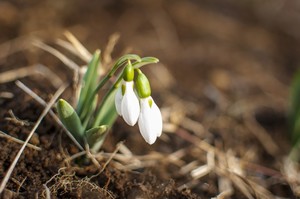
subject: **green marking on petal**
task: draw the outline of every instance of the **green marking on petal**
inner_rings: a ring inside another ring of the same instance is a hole
[[[123,83],[122,85],[122,96],[124,96],[126,88],[126,87]]]
[[[150,98],[149,100],[148,98],[148,103],[151,109],[153,102],[154,101]]]

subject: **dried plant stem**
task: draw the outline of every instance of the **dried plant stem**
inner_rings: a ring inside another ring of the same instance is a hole
[[[41,74],[42,75],[49,80],[55,88],[59,88],[59,87],[63,82],[56,74],[47,67],[41,64],[35,64],[37,65],[26,66],[24,67],[11,70],[0,73],[0,84],[9,82],[14,81],[18,79],[33,75],[37,74]],[[8,94],[8,96],[11,96],[13,94]]]
[[[1,183],[0,188],[0,194],[2,193],[13,171],[16,165],[26,146],[37,128],[42,120],[46,115],[49,111],[55,102],[58,98],[63,92],[67,87],[66,83],[65,85],[64,83],[56,92],[49,102],[40,116],[37,121],[21,148],[13,161],[10,166],[4,178]]]
[[[0,132],[0,137],[4,137],[15,142],[20,144],[24,144],[24,141],[20,140],[5,133],[1,131]],[[32,144],[28,143],[27,146],[30,148],[40,151],[42,150],[41,148]]]
[[[22,36],[24,37],[19,37],[15,39],[9,41],[0,45],[0,59],[3,59],[17,52],[21,51],[30,47],[30,43],[33,38],[32,36]]]
[[[66,37],[71,43],[73,47],[77,52],[77,55],[81,57],[85,62],[89,62],[92,58],[92,54],[86,49],[72,33],[68,31],[65,31],[64,34]]]
[[[74,62],[70,59],[68,58],[63,54],[54,48],[40,41],[36,40],[33,43],[33,45],[50,53],[55,56],[60,60],[67,66],[74,71],[79,71],[80,67]]]
[[[1,73],[0,76],[0,84],[16,80],[17,79],[25,77],[30,75],[34,73],[35,67],[36,66],[26,66],[21,68],[15,69]]]
[[[50,190],[45,183],[44,185],[43,183],[43,187],[45,188],[46,195],[46,199],[51,199],[51,194]]]

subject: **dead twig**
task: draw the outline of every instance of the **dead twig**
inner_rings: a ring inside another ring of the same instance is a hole
[[[26,120],[22,120],[16,117],[11,109],[7,112],[10,114],[10,117],[6,117],[5,120],[10,121],[11,121],[16,124],[22,126],[29,126],[30,124],[31,123]]]

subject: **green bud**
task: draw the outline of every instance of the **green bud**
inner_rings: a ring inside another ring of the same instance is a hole
[[[84,135],[83,128],[79,117],[76,112],[73,108],[69,103],[62,99],[60,99],[57,104],[57,109],[59,117],[62,122],[66,128],[70,131],[77,141],[81,144],[83,143],[83,139]]]
[[[135,82],[137,92],[139,97],[141,98],[145,98],[150,96],[151,94],[151,89],[150,84],[148,78],[140,71],[142,70],[137,69],[138,74]]]
[[[104,125],[96,127],[90,129],[85,132],[87,140],[88,143],[91,148],[92,153],[97,153],[102,145],[105,138],[106,133],[108,130],[108,126]]]
[[[129,59],[128,62],[128,63],[125,68],[123,74],[123,79],[126,81],[133,81],[134,77],[134,69]]]

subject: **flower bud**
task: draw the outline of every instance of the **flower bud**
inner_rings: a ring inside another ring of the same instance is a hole
[[[131,81],[133,81],[134,77],[134,69],[129,59],[128,62],[128,63],[125,68],[123,74],[123,79],[128,82]]]
[[[151,94],[151,89],[150,84],[148,78],[140,71],[142,70],[137,69],[138,74],[135,82],[136,90],[138,94],[139,97],[142,98],[146,98],[150,96]]]

